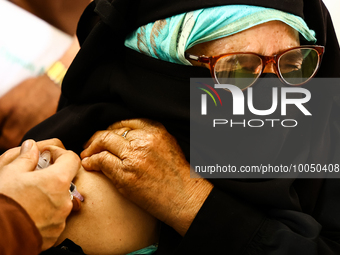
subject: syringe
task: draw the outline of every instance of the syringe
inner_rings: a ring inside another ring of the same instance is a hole
[[[41,169],[46,168],[50,165],[50,161],[51,157],[50,151],[44,151],[43,153],[39,154],[39,160],[37,166],[36,165],[36,170],[40,170]],[[72,201],[73,197],[75,197],[79,199],[82,203],[84,200],[84,199],[82,195],[77,191],[76,186],[73,182],[71,182],[69,190],[70,195]]]

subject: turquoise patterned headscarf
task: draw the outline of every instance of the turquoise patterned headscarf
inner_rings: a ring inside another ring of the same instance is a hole
[[[252,27],[266,22],[275,20],[282,21],[296,30],[308,41],[316,43],[315,32],[309,29],[303,19],[297,16],[277,10],[268,8],[254,6],[240,5],[228,5],[223,6],[208,8],[185,13],[144,25],[133,32],[125,39],[125,46],[155,58],[175,63],[187,65],[191,65],[189,61],[185,59],[185,51],[189,48],[197,44],[225,37],[242,31]]]

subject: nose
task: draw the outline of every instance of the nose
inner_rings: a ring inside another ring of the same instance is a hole
[[[263,71],[263,73],[272,73],[276,74],[274,66],[274,63],[272,62],[267,63],[269,62],[267,62]]]

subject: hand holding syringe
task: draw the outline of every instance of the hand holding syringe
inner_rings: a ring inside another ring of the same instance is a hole
[[[45,151],[39,155],[39,159],[38,163],[36,167],[36,170],[47,168],[50,164],[51,155],[49,151]],[[82,203],[84,200],[84,199],[82,195],[77,191],[76,186],[76,185],[71,182],[69,192],[70,192],[71,200],[75,197],[78,198]]]

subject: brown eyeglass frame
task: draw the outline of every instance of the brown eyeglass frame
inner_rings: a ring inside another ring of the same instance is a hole
[[[293,47],[279,53],[273,56],[265,56],[252,52],[241,52],[227,53],[215,56],[208,57],[204,55],[200,56],[194,55],[189,53],[185,53],[185,57],[188,59],[199,62],[209,64],[210,73],[217,83],[219,83],[214,71],[215,66],[218,60],[224,57],[232,55],[241,54],[250,54],[258,56],[261,60],[263,66],[259,74],[254,81],[254,82],[241,90],[244,90],[253,85],[262,74],[267,64],[273,63],[275,73],[283,83],[292,86],[300,86],[308,81],[315,76],[320,66],[323,54],[325,50],[325,46],[313,45],[302,45],[304,46]],[[282,55],[288,52],[297,49],[315,49],[318,54],[318,64],[313,74],[309,79],[302,83],[298,84],[291,84],[285,81],[281,74],[279,70],[278,63],[279,60]]]

